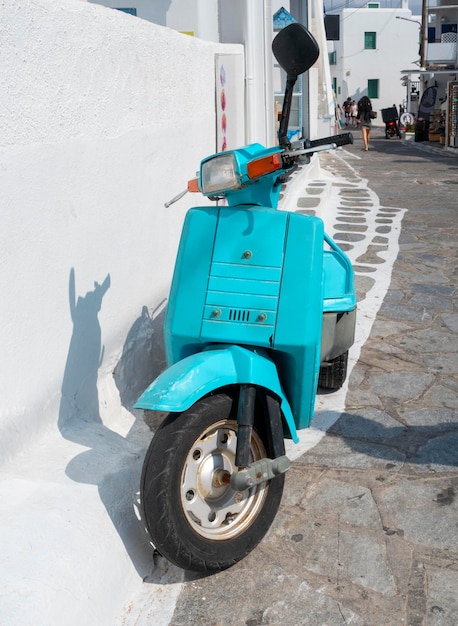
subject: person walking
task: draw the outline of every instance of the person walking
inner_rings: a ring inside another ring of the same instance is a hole
[[[358,108],[355,100],[352,100],[351,103],[350,110],[351,126],[357,127],[357,116]]]
[[[349,96],[345,101],[342,106],[344,112],[345,118],[345,126],[348,126],[350,121],[351,98]]]
[[[364,151],[368,151],[369,147],[370,133],[372,126],[372,119],[374,119],[376,115],[373,111],[372,104],[370,100],[367,96],[363,96],[358,102],[358,108],[357,119],[361,128],[364,147]]]

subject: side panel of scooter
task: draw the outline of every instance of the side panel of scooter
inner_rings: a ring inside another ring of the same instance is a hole
[[[323,308],[325,313],[332,312],[343,312],[352,311],[356,306],[356,298],[352,265],[348,257],[325,232],[324,236],[325,242],[325,248],[323,256],[323,276],[324,280],[323,293]]]
[[[341,355],[350,348],[354,341],[356,314],[356,297],[353,270],[349,258],[325,232],[325,248],[323,256],[323,323],[321,343],[321,361],[332,359]]]
[[[281,381],[291,405],[297,429],[309,427],[313,415],[319,369],[323,303],[323,222],[317,218],[290,213],[276,328],[274,339],[275,352],[271,354],[278,367]]]
[[[186,216],[182,231],[168,303],[164,328],[166,356],[168,366],[202,349],[201,331],[202,315],[204,308],[207,289],[209,269],[211,262],[218,219],[218,208],[201,207],[189,210]]]

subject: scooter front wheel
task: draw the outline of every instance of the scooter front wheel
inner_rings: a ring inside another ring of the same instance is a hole
[[[230,475],[238,471],[235,462],[237,437],[236,402],[225,393],[202,399],[185,412],[169,416],[153,437],[144,462],[141,484],[141,498],[144,517],[152,542],[161,554],[181,568],[201,572],[213,572],[228,568],[246,556],[261,540],[273,522],[281,501],[284,483],[284,474],[240,492],[235,490],[230,485]],[[269,443],[266,438],[261,417],[257,415],[250,445],[250,463],[268,456]]]

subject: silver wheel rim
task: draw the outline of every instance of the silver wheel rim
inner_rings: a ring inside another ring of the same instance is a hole
[[[181,503],[186,519],[193,530],[202,537],[213,540],[225,540],[230,539],[244,532],[251,524],[262,507],[268,490],[268,483],[263,483],[241,492],[234,491],[229,484],[230,475],[238,470],[235,464],[237,433],[237,422],[230,420],[222,420],[210,426],[202,433],[189,450],[183,469],[181,481]],[[264,445],[257,433],[253,430],[251,445],[251,463],[266,456]]]

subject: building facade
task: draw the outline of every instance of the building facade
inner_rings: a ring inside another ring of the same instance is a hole
[[[426,0],[423,0],[422,25],[422,34],[420,84],[421,97],[419,114],[420,120],[425,122],[425,132],[422,139],[441,143],[447,149],[453,151],[458,150],[458,52],[457,45],[458,7],[455,0],[437,0],[437,6],[430,7]]]
[[[404,0],[401,8],[379,8],[379,2],[368,2],[364,8],[347,8],[331,14],[339,17],[336,38],[328,42],[328,48],[333,88],[338,102],[342,103],[349,97],[357,101],[363,96],[369,96],[376,111],[397,104],[407,107],[407,94],[406,87],[401,81],[401,72],[406,68],[414,73],[420,70],[419,37],[420,17],[414,17]]]

